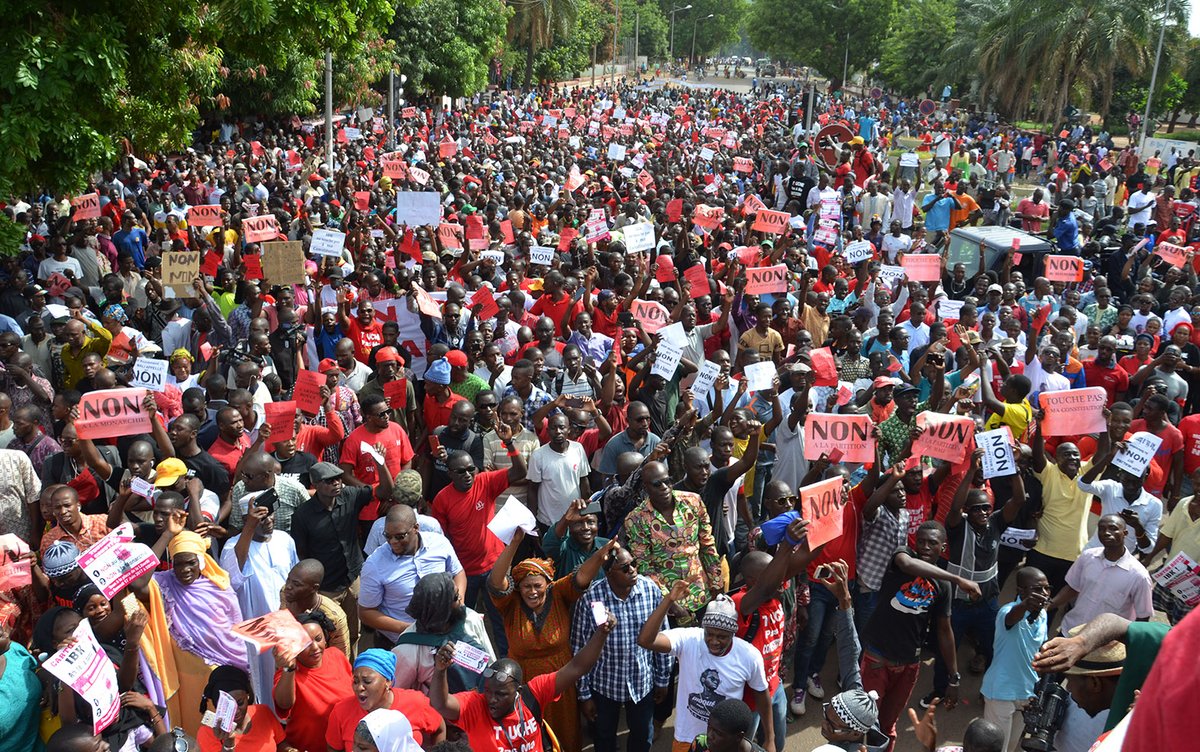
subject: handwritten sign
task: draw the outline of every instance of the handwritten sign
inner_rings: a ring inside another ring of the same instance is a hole
[[[301,241],[265,242],[262,247],[263,252],[261,258],[265,278],[273,284],[283,285],[302,284],[306,281],[306,277],[304,265],[305,257]]]
[[[1102,386],[1051,392],[1040,392],[1039,403],[1044,412],[1042,424],[1042,433],[1047,436],[1075,436],[1108,430],[1103,411],[1107,403],[1107,393]]]
[[[1016,463],[1012,444],[1013,440],[1010,428],[1005,425],[997,429],[976,433],[975,438],[977,447],[983,450],[982,463],[983,474],[985,479],[1014,475],[1017,471]]]
[[[636,223],[625,226],[622,230],[625,240],[627,253],[635,253],[654,250],[655,238],[654,226],[649,223]]]
[[[1077,282],[1083,279],[1083,258],[1072,256],[1046,255],[1046,277],[1049,281],[1068,282]]]
[[[287,440],[295,436],[295,419],[297,415],[297,402],[293,401],[269,402],[264,405],[265,420],[271,427],[271,442],[276,443]]]
[[[840,474],[832,478],[799,489],[804,518],[809,521],[807,536],[809,548],[814,548],[837,538],[842,534],[844,501],[844,478]]]
[[[664,340],[659,342],[655,349],[654,360],[651,370],[651,375],[657,375],[669,380],[673,378],[682,358],[683,350],[679,345]]]
[[[340,258],[345,244],[346,234],[338,231],[326,229],[316,229],[313,233],[310,247],[310,251],[313,255]]]
[[[771,234],[782,234],[787,232],[790,215],[788,212],[773,211],[764,209],[758,212],[752,228],[754,230]]]
[[[692,393],[698,397],[702,397],[709,394],[718,379],[720,375],[720,367],[717,363],[710,361],[705,361],[700,367],[692,384]]]
[[[874,255],[874,247],[868,240],[861,240],[848,243],[843,250],[843,255],[847,262],[854,264],[870,260]]]
[[[654,301],[635,299],[630,308],[634,320],[641,322],[645,331],[651,334],[670,324],[670,313],[663,305]]]
[[[876,441],[872,433],[872,421],[869,415],[850,415],[810,412],[804,424],[804,457],[809,460],[817,460],[823,455],[829,455],[839,449],[842,453],[842,461],[850,463],[863,463],[874,462],[875,458]]]
[[[412,191],[397,192],[397,201],[396,222],[413,227],[425,225],[436,225],[440,223],[441,217],[441,206],[438,194],[434,192]]]
[[[304,370],[298,372],[293,392],[293,398],[299,408],[304,412],[311,415],[315,415],[320,412],[323,401],[320,388],[326,384],[326,375],[313,371]]]
[[[924,282],[932,282],[941,280],[941,257],[933,254],[908,254],[903,257],[902,265],[909,280]]]
[[[744,293],[754,295],[781,293],[787,291],[789,271],[786,265],[781,264],[769,267],[746,268],[747,282]]]
[[[925,430],[912,444],[912,455],[932,457],[954,463],[960,463],[972,449],[975,425],[973,418],[965,416],[956,416],[926,411],[917,415],[916,426]]]
[[[1113,465],[1140,478],[1145,472],[1163,442],[1163,438],[1144,431],[1140,431],[1133,434],[1126,442],[1125,448],[1117,453],[1112,460]]]
[[[277,221],[272,213],[260,216],[243,219],[242,226],[246,242],[253,243],[277,239],[279,232]]]
[[[74,423],[79,439],[98,439],[143,433],[151,431],[150,418],[141,406],[147,390],[138,388],[126,388],[94,391],[84,394],[79,405],[79,417]]]
[[[77,562],[79,566],[93,583],[110,599],[139,577],[156,569],[160,558],[147,546],[130,540],[132,529],[126,524],[109,533],[79,556]]]
[[[189,225],[196,227],[218,227],[223,226],[222,209],[220,205],[199,205],[188,208],[187,221]]]
[[[169,287],[175,291],[177,295],[189,295],[193,282],[200,272],[200,250],[191,250],[189,251],[169,251],[162,255],[162,281],[164,286]]]
[[[121,707],[120,696],[115,667],[96,639],[89,620],[83,618],[73,632],[74,641],[51,656],[43,665],[46,670],[69,686],[88,703],[92,711],[94,734],[98,735],[117,720]]]
[[[148,389],[157,392],[165,391],[165,384],[169,364],[168,361],[149,358],[139,357],[134,364],[130,381],[130,386]]]

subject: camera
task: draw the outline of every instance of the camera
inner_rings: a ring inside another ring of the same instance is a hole
[[[1034,696],[1023,711],[1024,725],[1020,746],[1022,750],[1029,752],[1053,752],[1055,737],[1063,723],[1070,699],[1069,694],[1060,681],[1061,674],[1050,674],[1040,677],[1034,689]]]
[[[293,339],[303,342],[306,338],[306,326],[300,322],[290,327],[280,327],[283,328],[284,337],[289,340],[293,340]]]

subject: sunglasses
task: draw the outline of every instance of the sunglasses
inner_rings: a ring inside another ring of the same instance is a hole
[[[489,667],[483,670],[481,674],[484,680],[493,679],[499,682],[504,683],[511,681],[515,681],[515,678],[507,668],[496,669]]]

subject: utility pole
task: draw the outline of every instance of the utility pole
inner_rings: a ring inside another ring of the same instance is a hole
[[[635,72],[640,79],[640,57],[639,53],[640,33],[640,11],[635,9],[635,39],[634,62]]]
[[[1151,110],[1152,101],[1155,88],[1157,75],[1164,43],[1166,25],[1170,16],[1171,0],[1167,0],[1157,48],[1154,66],[1152,70],[1152,75],[1148,92],[1145,113],[1141,130],[1141,136],[1139,144],[1139,154],[1144,150],[1145,141],[1149,134]]]
[[[617,66],[617,45],[619,32],[620,16],[620,5],[617,1],[614,5],[615,11],[614,27],[612,45],[612,68],[611,85],[614,91],[616,90]]]
[[[696,41],[698,22],[700,20],[705,20],[713,18],[715,14],[709,14],[702,19],[698,17],[694,19],[692,43],[689,61],[690,65],[692,66],[696,65],[695,47]]]
[[[326,142],[326,163],[331,175],[334,169],[333,103],[332,80],[332,51],[327,49],[325,53],[325,83],[326,95],[325,108]]]
[[[687,4],[689,5],[673,8],[670,13],[670,37],[669,54],[671,59],[669,64],[673,65],[675,60],[674,55],[674,21],[676,12],[691,9],[693,5]]]
[[[387,126],[388,140],[388,149],[395,149],[395,97],[396,93],[395,84],[395,75],[394,70],[389,72],[388,80],[389,86],[387,113],[388,122]]]

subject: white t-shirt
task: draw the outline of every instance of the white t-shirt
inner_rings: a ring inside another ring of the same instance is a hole
[[[808,460],[804,458],[804,423],[798,421],[794,429],[789,427],[791,398],[794,391],[789,389],[780,395],[780,401],[784,414],[774,433],[776,448],[775,463],[770,477],[774,480],[779,480],[788,484],[789,488],[799,488],[800,482],[808,472],[810,465]]]
[[[762,654],[747,641],[735,637],[729,652],[722,656],[715,656],[709,650],[704,640],[704,629],[700,627],[669,629],[661,633],[671,642],[671,654],[679,660],[679,678],[676,698],[674,737],[676,741],[690,743],[697,736],[706,732],[710,711],[720,701],[726,699],[742,699],[748,685],[754,691],[767,691],[767,682]]]
[[[881,243],[881,250],[885,253],[889,264],[895,264],[897,255],[902,252],[907,253],[911,247],[912,243],[911,236],[902,233],[899,237],[890,233],[883,236]]]
[[[76,280],[83,280],[83,270],[79,261],[69,255],[65,260],[59,261],[51,257],[49,257],[40,262],[37,275],[38,279],[43,280],[48,280],[56,272],[65,274],[65,270],[69,270],[73,273]]]
[[[545,525],[554,525],[563,517],[572,501],[580,497],[580,479],[587,476],[591,469],[586,452],[578,441],[568,441],[567,450],[561,454],[548,444],[538,447],[530,457],[526,480],[539,484],[537,503],[537,519]]]

